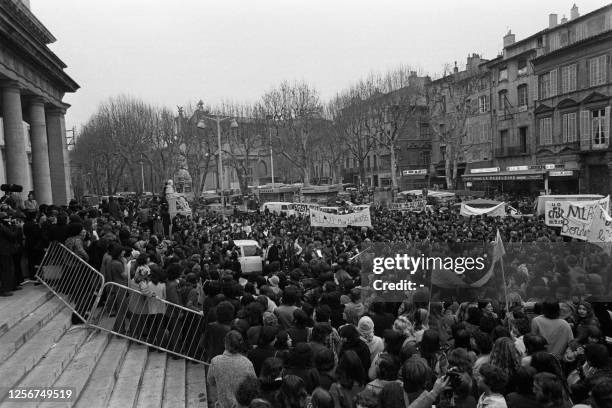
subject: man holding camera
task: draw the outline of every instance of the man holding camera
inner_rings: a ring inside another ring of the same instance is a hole
[[[6,212],[0,212],[0,296],[4,297],[12,295],[11,291],[15,290],[16,285],[15,276],[15,265],[13,257],[16,247],[18,237],[18,233],[13,225]]]

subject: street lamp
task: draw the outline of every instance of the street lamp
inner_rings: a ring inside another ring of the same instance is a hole
[[[224,117],[217,115],[212,115],[210,116],[201,114],[203,118],[215,121],[217,125],[218,149],[218,172],[220,181],[220,185],[222,200],[222,204],[225,208],[225,202],[224,189],[225,191],[223,173],[222,156],[221,133],[221,129],[220,125],[222,121],[230,120],[230,128],[232,129],[239,128],[236,120],[230,117]],[[201,129],[206,129],[207,125],[203,119],[200,119],[197,124],[197,127]]]
[[[271,177],[272,187],[274,187],[275,180],[274,173],[273,149],[272,144],[272,135],[270,123],[273,117],[271,115],[267,115],[266,118],[268,123],[269,135],[270,158],[271,170]]]

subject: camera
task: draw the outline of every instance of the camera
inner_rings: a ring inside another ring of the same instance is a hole
[[[15,184],[3,184],[0,186],[0,190],[7,193],[14,192],[21,193],[23,190],[23,186]]]

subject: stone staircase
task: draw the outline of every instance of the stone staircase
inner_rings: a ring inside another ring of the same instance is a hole
[[[0,297],[0,404],[2,408],[66,407],[89,408],[115,407],[119,408],[142,407],[159,407],[180,408],[207,407],[205,366],[182,359],[174,359],[168,354],[149,350],[147,347],[84,325],[71,326],[71,311],[45,287],[28,284],[11,297]],[[69,402],[28,402],[8,400],[8,389],[19,387],[43,388],[56,387],[69,387],[75,390],[75,397]]]

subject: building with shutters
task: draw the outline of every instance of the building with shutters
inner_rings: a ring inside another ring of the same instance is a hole
[[[491,80],[491,129],[494,160],[491,164],[485,163],[480,167],[468,166],[462,178],[475,189],[538,193],[542,191],[555,194],[574,193],[609,193],[612,189],[612,153],[610,149],[610,109],[612,94],[611,72],[612,38],[612,4],[581,16],[576,5],[559,22],[557,14],[550,14],[548,27],[518,42],[510,31],[505,37],[503,53],[486,64]]]
[[[580,17],[576,5],[572,8],[569,20],[564,17],[559,23],[555,14],[549,15],[549,28],[540,34],[536,58],[532,61],[538,89],[534,119],[536,134],[536,157],[538,163],[553,163],[564,165],[562,169],[549,171],[549,187],[552,193],[563,193],[570,189],[575,191],[608,194],[612,189],[612,154],[610,150],[612,81],[611,61],[612,49],[612,4],[611,4]]]

